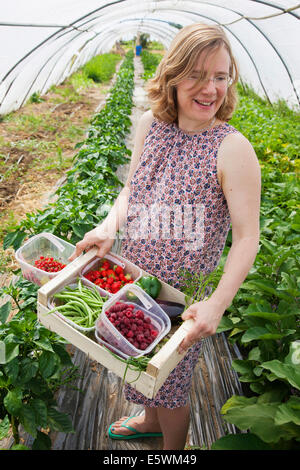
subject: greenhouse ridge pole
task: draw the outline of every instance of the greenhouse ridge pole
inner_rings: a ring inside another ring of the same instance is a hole
[[[296,5],[293,7],[285,9],[285,8],[279,6],[279,5],[262,0],[249,0],[256,3],[263,4],[267,6],[271,7],[275,9],[281,10],[282,12],[286,14],[290,14],[298,19],[300,19],[300,16],[296,14],[293,10],[299,8],[300,6],[300,4]]]

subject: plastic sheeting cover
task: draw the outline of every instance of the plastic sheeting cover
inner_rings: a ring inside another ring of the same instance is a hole
[[[227,33],[240,66],[242,80],[272,102],[283,99],[291,106],[299,106],[300,100],[300,30],[299,26],[300,6],[295,0],[266,1],[254,0],[206,0],[202,1],[170,0],[151,1],[119,0],[107,2],[96,0],[28,0],[12,0],[5,2],[1,0],[0,31],[0,114],[5,114],[22,106],[34,92],[45,93],[51,85],[61,83],[68,76],[97,54],[109,51],[117,40],[133,38],[138,32],[146,32],[167,47],[179,28],[188,24],[198,22],[223,25]]]

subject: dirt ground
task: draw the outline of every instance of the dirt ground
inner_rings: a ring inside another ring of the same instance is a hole
[[[72,165],[72,158],[78,152],[75,148],[76,143],[84,140],[88,125],[96,110],[105,102],[106,96],[111,84],[103,84],[84,89],[76,94],[76,99],[68,99],[69,83],[57,86],[54,91],[50,91],[42,97],[43,101],[36,103],[29,103],[20,109],[7,116],[0,118],[0,220],[1,224],[0,235],[0,273],[10,269],[17,269],[11,250],[2,251],[2,242],[6,232],[11,230],[26,214],[42,208],[48,203],[59,185],[63,182],[66,172]]]
[[[2,157],[2,163],[0,171],[0,178],[4,176],[0,183],[0,204],[1,212],[13,211],[16,219],[22,218],[25,212],[39,208],[43,205],[45,197],[50,193],[52,188],[62,176],[62,172],[58,166],[48,169],[41,168],[40,152],[34,152],[14,147],[18,142],[26,140],[35,140],[35,147],[39,147],[37,141],[44,142],[53,142],[55,137],[62,135],[59,142],[62,153],[62,161],[68,162],[75,154],[74,145],[78,142],[63,135],[63,131],[70,125],[70,117],[72,120],[72,124],[84,132],[90,119],[101,102],[105,100],[105,92],[110,86],[97,87],[81,91],[80,98],[77,102],[53,104],[54,93],[49,93],[43,97],[46,101],[30,104],[13,113],[17,116],[31,115],[46,117],[50,114],[54,125],[50,127],[38,129],[31,133],[23,129],[13,129],[10,121],[0,122],[0,153]],[[44,158],[49,157],[49,152],[55,153],[56,149],[50,150],[44,153]],[[14,170],[9,174],[9,169]],[[58,88],[64,88],[63,84]]]

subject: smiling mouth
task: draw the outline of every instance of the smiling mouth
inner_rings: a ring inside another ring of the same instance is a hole
[[[198,104],[203,106],[207,106],[208,107],[212,105],[213,101],[212,102],[208,102],[200,101],[196,99],[192,100],[194,101]]]

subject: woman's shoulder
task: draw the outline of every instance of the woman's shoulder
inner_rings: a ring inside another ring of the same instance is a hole
[[[224,166],[228,166],[235,165],[238,159],[240,163],[248,165],[249,163],[253,162],[257,163],[257,157],[254,148],[250,142],[241,132],[236,130],[232,125],[232,132],[228,132],[222,141],[218,153],[218,159],[220,167]]]
[[[149,130],[155,118],[154,117],[151,109],[150,109],[143,113],[140,119],[140,123],[141,128],[147,129],[147,131]]]
[[[251,146],[251,144],[247,138],[237,129],[233,126],[231,124],[225,123],[224,128],[224,137],[225,137],[222,143],[227,143],[229,142],[234,145],[241,146]]]
[[[141,142],[143,143],[151,127],[151,126],[154,119],[151,109],[142,114],[138,121],[136,129],[136,142]]]

